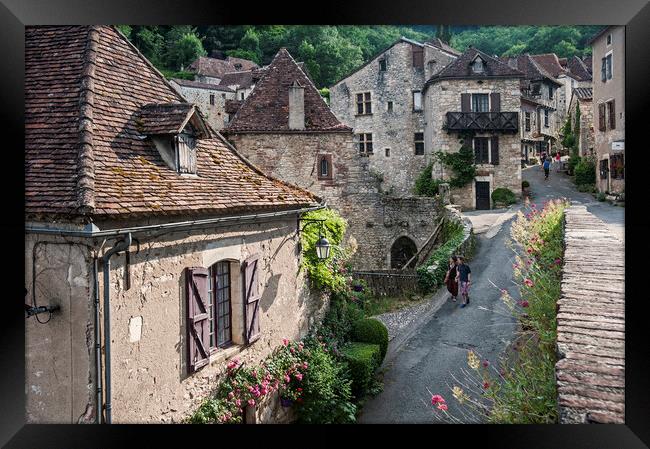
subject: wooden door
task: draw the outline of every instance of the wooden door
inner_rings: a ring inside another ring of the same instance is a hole
[[[490,210],[490,183],[483,181],[475,181],[476,203],[476,210]]]

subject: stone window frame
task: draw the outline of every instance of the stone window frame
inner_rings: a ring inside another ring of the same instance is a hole
[[[319,180],[333,180],[333,173],[332,154],[319,154],[317,158],[317,176]],[[321,169],[323,161],[325,161],[327,165],[327,172],[324,176]]]
[[[423,132],[415,132],[414,135],[414,154],[417,155],[424,155],[425,153],[425,141],[424,134],[426,134],[422,131]],[[418,148],[419,148],[418,144],[421,144],[421,152],[418,152]],[[418,135],[421,135],[421,139],[418,139]]]
[[[369,155],[374,154],[373,147],[373,142],[372,133],[362,132],[358,132],[360,133],[355,133],[354,138],[355,145],[357,149],[361,155]],[[368,149],[368,144],[369,146],[369,152]]]
[[[355,109],[355,116],[359,116],[372,115],[372,91],[365,91],[361,92],[354,92],[355,103],[354,101]],[[362,109],[363,112],[359,113],[359,106],[363,104]],[[359,95],[363,96],[362,97],[361,101],[359,101]]]

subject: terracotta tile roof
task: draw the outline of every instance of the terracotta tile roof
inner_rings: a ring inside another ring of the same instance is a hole
[[[174,79],[170,80],[176,83],[181,86],[188,87],[226,92],[230,93],[234,93],[234,91],[228,87],[224,85],[218,84],[205,83],[197,81],[173,78]]]
[[[175,134],[180,133],[191,116],[195,111],[195,107],[189,103],[164,103],[162,104],[153,103],[142,106],[139,112],[139,131],[143,134],[149,135],[168,134]]]
[[[567,70],[562,67],[556,54],[554,53],[549,53],[551,54],[532,55],[531,56],[535,62],[539,64],[545,70],[555,78],[558,78],[561,74],[566,74]]]
[[[427,85],[439,79],[456,78],[467,79],[476,78],[478,79],[488,77],[505,77],[520,78],[524,76],[522,72],[514,68],[494,57],[490,56],[483,52],[475,48],[469,48],[456,59],[427,81]],[[473,72],[471,68],[470,64],[477,56],[481,57],[485,63],[484,66],[484,72],[479,74]]]
[[[222,59],[206,57],[199,57],[188,66],[188,70],[199,75],[209,76],[219,78],[225,74],[238,71],[244,71],[258,68],[257,64],[251,61],[242,58],[228,57],[226,59]]]
[[[329,108],[308,76],[302,71],[286,49],[282,48],[278,52],[251,93],[245,100],[235,116],[227,126],[225,132],[271,131],[276,132],[290,132],[289,127],[288,92],[291,85],[296,82],[305,87],[304,98],[305,132],[351,131],[351,129],[339,121]]]
[[[519,70],[525,75],[525,80],[532,81],[538,81],[545,80],[553,83],[559,86],[562,84],[555,80],[554,77],[539,64],[528,54],[523,54],[518,56],[508,57],[502,57],[498,59],[507,64],[512,68]]]
[[[151,141],[141,134],[139,119],[143,106],[153,103],[175,103],[181,111],[187,104],[156,69],[112,26],[50,26],[25,28],[25,208],[27,216],[78,216],[165,215],[228,214],[241,211],[293,209],[316,204],[320,200],[307,191],[265,175],[239,155],[220,135],[215,134],[210,138],[197,141],[197,176],[180,175],[167,166]]]
[[[567,64],[567,68],[574,77],[581,81],[588,81],[592,80],[592,76],[584,61],[579,58],[575,56],[568,60]]]
[[[583,61],[590,75],[594,74],[593,73],[592,64],[592,55],[588,55],[583,58]]]
[[[229,99],[225,101],[225,112],[228,114],[236,114],[236,113],[239,109],[243,103],[243,100]]]
[[[247,71],[232,72],[223,74],[221,79],[219,85],[224,87],[237,85],[239,89],[240,88],[248,88],[254,84],[253,77],[253,70]]]
[[[593,97],[593,92],[592,88],[586,88],[581,87],[577,88],[573,88],[573,94],[576,95],[578,99],[585,100],[591,100]]]

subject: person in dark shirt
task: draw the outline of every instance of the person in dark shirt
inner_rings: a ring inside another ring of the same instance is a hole
[[[471,271],[470,266],[465,263],[464,257],[458,255],[457,275],[457,279],[461,295],[463,298],[463,302],[459,307],[464,308],[469,302],[469,292],[471,280]]]
[[[448,269],[445,276],[444,282],[447,288],[451,295],[451,298],[455,303],[458,292],[457,274],[456,270],[457,258],[456,256],[450,256],[449,262]]]

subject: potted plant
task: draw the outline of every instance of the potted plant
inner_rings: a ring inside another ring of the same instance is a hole
[[[530,192],[530,184],[527,180],[523,180],[522,183],[522,192],[524,196],[529,196]]]

